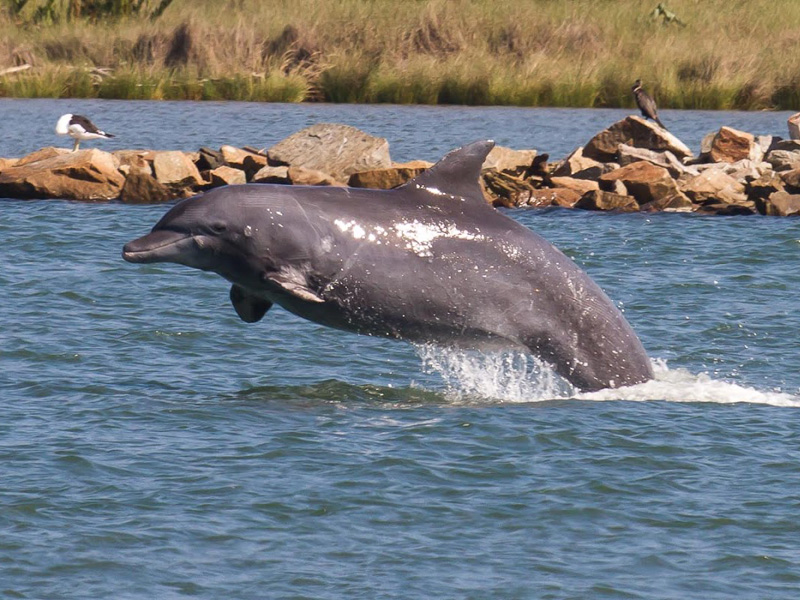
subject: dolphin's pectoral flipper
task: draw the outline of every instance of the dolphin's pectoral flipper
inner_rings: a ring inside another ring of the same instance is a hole
[[[255,323],[262,319],[265,314],[271,308],[272,303],[259,297],[252,295],[239,285],[234,284],[231,288],[230,293],[230,298],[234,308],[239,317],[244,321],[248,323]]]
[[[311,302],[320,303],[326,302],[317,293],[308,288],[305,282],[300,281],[301,278],[292,276],[292,274],[274,273],[264,274],[264,279],[281,288],[284,292],[303,300]]]

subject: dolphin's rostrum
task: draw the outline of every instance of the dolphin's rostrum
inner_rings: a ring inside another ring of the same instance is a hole
[[[417,178],[394,190],[377,190],[253,184],[219,188],[173,206],[148,234],[124,246],[123,259],[133,263],[172,262],[217,273],[232,283],[230,297],[237,314],[248,323],[257,322],[275,304],[314,322],[352,332],[463,348],[494,349],[510,348],[533,353],[553,365],[559,374],[583,391],[641,383],[653,377],[652,366],[638,338],[615,305],[579,267],[542,237],[486,204],[478,183],[481,166],[494,143],[477,142],[454,151]]]

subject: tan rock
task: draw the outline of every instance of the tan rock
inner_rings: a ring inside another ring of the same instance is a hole
[[[692,212],[695,208],[691,201],[684,195],[680,194],[681,195],[669,196],[658,199],[645,204],[641,205],[641,211],[648,212]]]
[[[764,208],[764,214],[771,216],[796,216],[800,215],[800,194],[790,194],[784,191],[780,191],[772,194],[766,201]]]
[[[579,172],[594,168],[601,169],[603,163],[584,156],[583,147],[579,147],[563,160],[554,170],[552,175],[557,177],[566,176],[571,176]]]
[[[62,155],[72,153],[68,149],[52,147],[45,147],[18,159],[16,166],[21,166]]]
[[[614,180],[610,184],[604,184],[604,191],[609,191],[622,196],[626,196],[630,195],[625,185],[622,181],[618,180]]]
[[[483,171],[481,182],[485,199],[496,206],[515,207],[529,204],[534,187],[531,181],[515,177],[507,172],[502,172],[492,169]]]
[[[619,164],[611,162],[601,163],[594,160],[595,164],[576,171],[567,177],[575,179],[589,180],[596,181],[602,174],[610,172],[620,167]],[[555,177],[559,177],[559,175],[554,175]]]
[[[697,204],[702,204],[708,202],[728,204],[741,204],[747,201],[744,185],[720,170],[708,169],[697,175],[681,182],[680,189],[690,200]]]
[[[773,146],[781,141],[781,138],[777,136],[767,135],[756,135],[756,142],[759,146],[761,150],[763,157],[773,148]]]
[[[202,184],[204,182],[197,168],[191,159],[186,153],[178,151],[159,151],[154,154],[153,163],[153,170],[155,178],[163,185],[171,186],[190,187]]]
[[[756,210],[754,202],[750,201],[740,204],[721,203],[709,202],[697,207],[695,212],[707,214],[711,214],[725,216],[743,216],[755,214]]]
[[[391,167],[399,168],[418,169],[423,170],[431,167],[434,163],[429,161],[417,159],[405,162],[393,162]]]
[[[331,177],[341,182],[347,181],[350,175],[357,172],[391,167],[389,145],[386,139],[372,136],[355,128],[344,125],[320,123],[302,130],[283,140],[268,150],[269,164],[291,166],[329,173]]]
[[[317,170],[301,167],[293,166],[289,166],[287,172],[289,179],[293,185],[318,186],[342,186],[344,185],[328,174]]]
[[[384,189],[390,189],[403,184],[419,175],[433,164],[425,161],[415,161],[407,164],[395,163],[392,167],[381,169],[377,169],[350,174],[348,182],[349,187]]]
[[[95,149],[90,149],[77,152],[63,152],[50,153],[50,157],[27,162],[20,161],[14,166],[0,173],[0,197],[17,198],[58,198],[87,201],[109,200],[118,197],[124,182],[123,176],[118,172],[116,162],[111,154]]]
[[[289,168],[285,166],[275,167],[269,166],[265,166],[253,175],[251,179],[251,183],[264,183],[287,184],[291,184],[291,181],[289,177]]]
[[[155,153],[147,150],[120,150],[112,153],[118,163],[118,168],[123,175],[128,176],[131,172],[144,173],[153,176],[152,163]]]
[[[20,159],[16,158],[0,158],[0,172],[1,172],[14,166],[18,163]]]
[[[220,149],[221,156],[227,166],[234,167],[244,171],[244,162],[247,157],[260,155],[229,145],[223,145]],[[264,162],[262,166],[266,165],[266,156],[261,156]]]
[[[705,135],[701,141],[700,150],[701,155],[709,155],[711,151],[712,145],[717,132],[710,132]]]
[[[676,205],[683,204],[683,200],[692,204],[679,190],[675,181],[666,169],[645,161],[639,161],[603,175],[599,178],[600,188],[610,192],[615,181],[621,181],[630,195],[634,197],[641,206],[657,200],[666,206],[672,207],[671,200],[676,199]]]
[[[800,140],[800,113],[797,113],[789,117],[787,124],[788,124],[789,136],[791,140]]]
[[[199,149],[198,153],[198,157],[195,164],[199,171],[209,171],[226,164],[221,152],[204,146]]]
[[[757,179],[767,172],[772,172],[772,168],[770,164],[765,162],[758,162],[748,159],[744,159],[731,163],[714,163],[714,165],[721,166],[724,173],[742,182]]]
[[[769,172],[750,182],[746,186],[746,193],[749,199],[765,199],[775,192],[780,191],[784,191],[785,186],[780,176],[773,172]]]
[[[586,192],[574,206],[577,209],[601,211],[635,212],[640,210],[639,204],[632,196],[624,196],[609,192],[598,190],[593,190]]]
[[[583,150],[583,156],[603,162],[615,160],[617,155],[618,149],[621,144],[658,151],[669,151],[680,160],[692,156],[691,150],[676,137],[667,131],[648,121],[638,116],[629,116],[594,136],[586,145]]]
[[[531,191],[531,195],[528,201],[528,206],[537,207],[558,206],[566,208],[573,208],[576,203],[580,200],[581,196],[578,192],[565,188],[540,188]]]
[[[143,171],[131,171],[127,177],[121,191],[119,198],[121,202],[129,204],[148,204],[165,202],[174,199],[173,194],[163,185],[156,180],[151,174]]]
[[[729,127],[723,126],[715,135],[712,141],[709,156],[713,162],[723,162],[732,163],[737,161],[746,159],[760,162],[763,157],[763,151],[753,135],[749,133],[740,131]]]
[[[245,172],[242,170],[228,166],[221,166],[209,172],[210,178],[210,183],[211,187],[216,187],[228,185],[246,184],[246,179]]]
[[[684,174],[697,175],[698,171],[692,167],[688,167],[684,165],[669,151],[658,152],[644,148],[639,148],[625,144],[618,145],[618,159],[620,166],[625,166],[632,163],[644,160],[656,165],[667,169],[674,178],[676,178]]]
[[[515,175],[522,175],[530,171],[537,153],[536,150],[516,150],[501,146],[495,146],[488,154],[483,164],[482,169],[495,169],[496,171],[509,173]]]
[[[595,181],[584,179],[580,179],[572,177],[552,177],[550,181],[553,187],[571,189],[581,195],[592,190],[599,190],[599,184]]]
[[[257,154],[250,154],[243,159],[242,168],[248,180],[252,180],[253,176],[260,170],[265,167],[268,163],[266,156]]]
[[[792,193],[800,193],[800,168],[796,168],[791,170],[781,172],[779,176],[785,185],[787,190]]]
[[[800,144],[795,148],[790,147],[782,144],[783,147],[776,148],[770,151],[764,159],[772,166],[775,171],[780,171],[789,170],[800,167]]]

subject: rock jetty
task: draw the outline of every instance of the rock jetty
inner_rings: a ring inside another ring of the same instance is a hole
[[[548,156],[531,149],[518,150],[496,146],[485,160],[481,183],[487,202],[504,207],[562,207],[584,210],[623,212],[646,211],[693,212],[726,215],[800,215],[800,140],[756,135],[726,127],[705,136],[697,156],[671,133],[637,116],[629,116],[600,132],[561,161],[548,162]],[[125,203],[158,203],[188,197],[218,186],[247,183],[365,187],[387,189],[401,185],[431,166],[428,161],[392,162],[387,140],[345,125],[319,123],[298,132],[269,148],[222,146],[219,150],[203,147],[196,152],[141,150],[125,150],[108,153],[94,148],[77,152],[47,147],[21,158],[0,158],[0,197],[16,199],[56,198],[92,202],[116,200]]]

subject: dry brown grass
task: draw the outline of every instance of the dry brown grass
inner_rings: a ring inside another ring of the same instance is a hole
[[[796,0],[733,2],[726,0],[669,0],[668,5],[687,25],[666,25],[649,17],[653,5],[636,0],[528,0],[346,0],[204,1],[174,0],[157,21],[124,19],[100,23],[82,20],[45,26],[15,22],[6,14],[0,21],[0,68],[30,63],[35,67],[18,76],[0,78],[0,95],[97,95],[105,97],[144,87],[160,97],[220,98],[223,93],[254,100],[290,99],[359,102],[401,102],[583,106],[630,106],[630,82],[640,76],[665,108],[797,108],[800,103],[800,64],[795,60],[800,43],[800,3]],[[107,67],[111,74],[87,85],[74,72]]]

